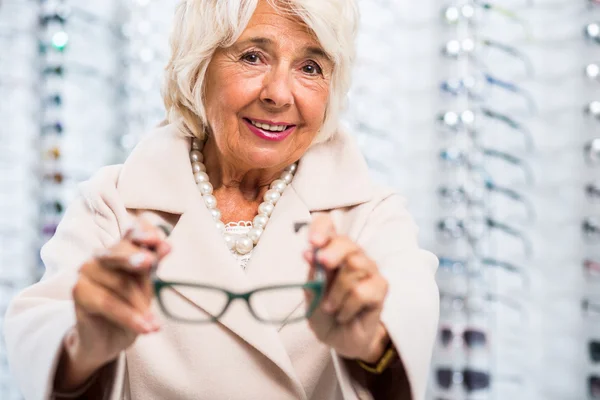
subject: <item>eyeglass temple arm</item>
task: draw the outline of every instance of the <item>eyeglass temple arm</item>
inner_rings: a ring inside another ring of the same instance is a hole
[[[498,229],[510,235],[520,239],[522,241],[525,251],[526,255],[530,256],[532,253],[532,246],[530,241],[521,231],[506,224],[501,223],[491,218],[486,218],[486,224],[491,228]]]
[[[501,121],[507,125],[511,128],[523,134],[527,151],[530,152],[533,150],[534,146],[533,138],[530,131],[524,126],[518,122],[506,115],[495,111],[490,109],[486,107],[480,107],[480,110],[484,116]]]
[[[488,148],[482,148],[481,150],[483,154],[487,156],[501,159],[506,161],[521,168],[525,174],[528,184],[533,184],[533,174],[528,164],[526,164],[524,160],[513,155],[496,149]]]
[[[512,189],[497,185],[491,181],[486,181],[486,187],[488,190],[503,194],[512,199],[516,201],[520,202],[525,206],[528,220],[531,222],[535,221],[536,217],[535,209],[531,201],[516,191]]]

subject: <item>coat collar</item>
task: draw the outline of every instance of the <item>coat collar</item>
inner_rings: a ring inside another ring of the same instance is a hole
[[[190,140],[173,125],[167,125],[153,131],[139,143],[124,163],[118,182],[119,191],[127,208],[143,209],[163,211],[175,214],[182,214],[187,208],[192,200],[199,196],[193,177],[189,160]],[[300,160],[298,170],[291,185],[310,211],[319,211],[355,205],[369,201],[372,194],[372,186],[367,166],[355,142],[347,133],[340,131],[332,140],[311,147]]]

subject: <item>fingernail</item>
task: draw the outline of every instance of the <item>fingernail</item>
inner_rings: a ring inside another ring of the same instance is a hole
[[[146,259],[146,255],[145,254],[140,252],[141,253],[136,253],[131,256],[130,255],[129,262],[133,268],[140,268]]]
[[[143,331],[147,333],[152,331],[155,329],[154,328],[151,323],[150,323],[143,317],[139,315],[135,315],[134,320],[135,324]]]
[[[160,324],[158,320],[152,313],[149,313],[145,315],[145,318],[146,322],[152,326],[152,330],[157,330],[160,328]]]
[[[131,239],[134,240],[142,241],[147,240],[150,236],[148,233],[140,229],[136,228],[132,233],[131,235]]]
[[[315,233],[311,235],[311,241],[316,244],[320,244],[324,241],[324,237],[322,234],[318,233]]]

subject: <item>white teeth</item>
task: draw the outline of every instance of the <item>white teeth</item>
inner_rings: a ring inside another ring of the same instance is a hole
[[[285,130],[287,127],[287,125],[270,125],[257,122],[250,120],[251,123],[255,126],[264,130],[277,132],[281,132]]]

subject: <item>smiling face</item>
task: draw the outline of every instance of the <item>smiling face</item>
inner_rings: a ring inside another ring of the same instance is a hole
[[[233,46],[217,49],[206,71],[205,96],[205,106],[210,131],[223,158],[229,163],[248,169],[282,169],[300,158],[311,144],[322,125],[329,96],[329,86],[333,70],[333,63],[328,59],[317,40],[299,18],[283,15],[265,0],[260,0],[254,14],[245,30]]]

